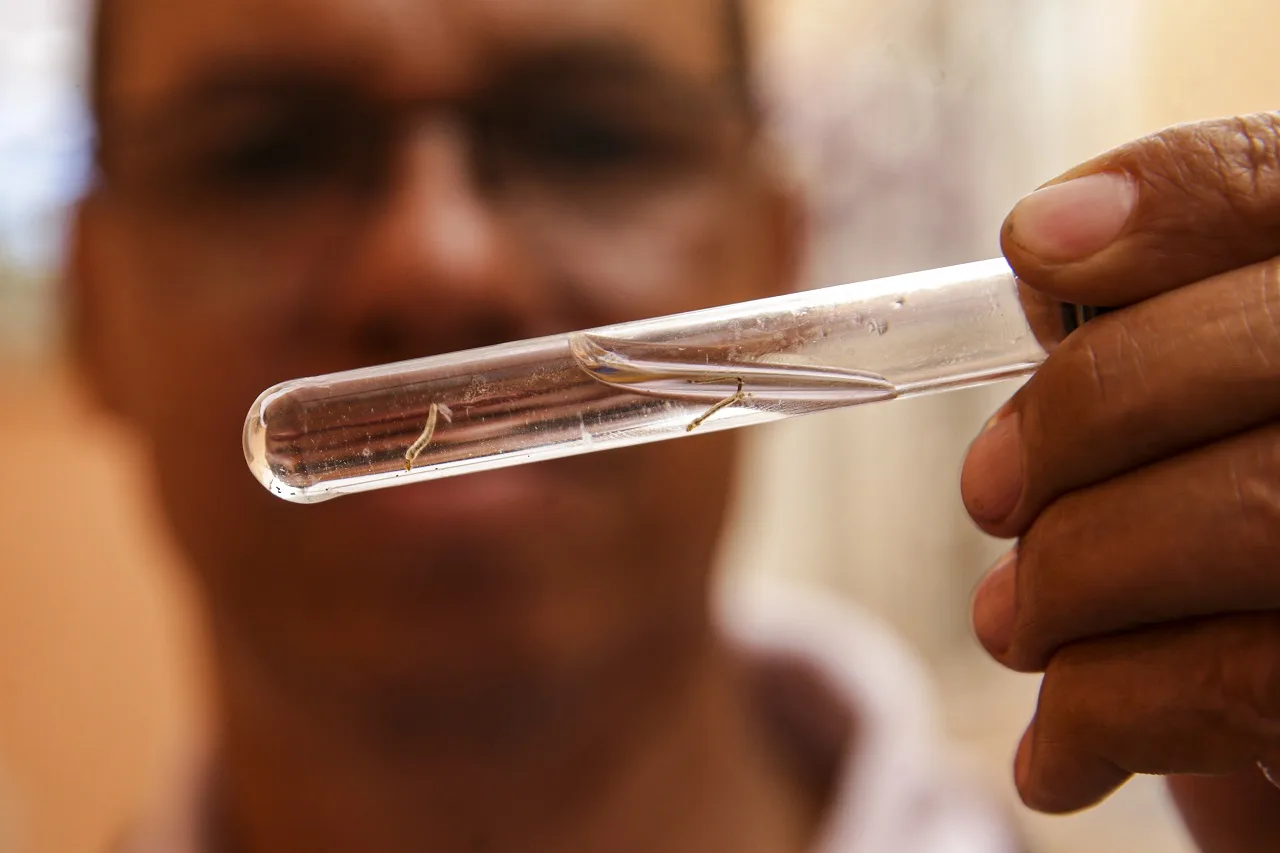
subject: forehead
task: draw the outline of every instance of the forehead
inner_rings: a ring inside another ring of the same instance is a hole
[[[575,44],[623,44],[639,50],[651,61],[691,77],[709,80],[724,75],[727,58],[723,0],[206,0],[178,3],[171,0],[118,0],[112,27],[112,67],[106,90],[109,99],[131,101],[164,94],[208,67],[243,62],[315,63],[332,72],[348,69],[390,94],[427,97],[454,93],[473,83],[494,65],[525,54],[544,52]]]

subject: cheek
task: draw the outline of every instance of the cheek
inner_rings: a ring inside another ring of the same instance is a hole
[[[280,318],[296,318],[306,310],[308,296],[322,283],[339,274],[355,237],[340,216],[294,217],[286,228],[255,219],[237,223],[193,221],[178,214],[182,221],[172,225],[148,216],[133,222],[127,250],[127,275],[162,322],[186,321],[198,329],[220,334],[229,331],[242,335],[279,335],[290,330],[280,325]]]
[[[203,420],[241,419],[258,393],[272,384],[317,370],[315,352],[320,343],[301,339],[310,308],[308,296],[322,290],[330,279],[340,276],[348,246],[334,230],[305,226],[293,229],[245,229],[216,231],[192,225],[174,225],[147,219],[136,222],[121,242],[123,249],[115,278],[127,283],[132,303],[138,307],[135,326],[129,332],[135,372],[151,378],[154,393],[145,411],[160,422],[176,416],[175,400],[184,402],[183,411],[199,413]]]
[[[314,365],[292,329],[280,325],[280,305],[312,275],[316,260],[301,247],[281,244],[277,251],[249,239],[235,250],[219,249],[183,230],[154,226],[120,238],[111,280],[119,289],[118,310],[112,324],[113,349],[121,355],[121,371],[129,386],[130,416],[149,445],[164,506],[182,538],[199,563],[242,559],[251,542],[270,529],[273,516],[289,507],[275,507],[245,467],[240,439],[245,416],[257,395],[274,383],[306,373]]]

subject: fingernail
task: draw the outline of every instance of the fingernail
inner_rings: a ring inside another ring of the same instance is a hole
[[[962,492],[966,507],[975,520],[992,524],[1003,522],[1014,512],[1021,498],[1024,486],[1023,456],[1020,437],[1020,414],[1013,412],[994,419],[974,443],[965,461],[961,481]]]
[[[972,624],[975,635],[990,654],[999,658],[1007,652],[1012,644],[1015,620],[1017,552],[1016,548],[1001,558],[980,584],[973,596],[972,613]]]
[[[1071,180],[1043,188],[1022,199],[1011,213],[1007,227],[1010,240],[1045,262],[1062,263],[1084,260],[1111,245],[1120,235],[1129,221],[1137,202],[1137,190],[1132,180],[1122,173],[1101,173]]]

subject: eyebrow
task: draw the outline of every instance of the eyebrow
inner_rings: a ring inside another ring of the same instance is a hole
[[[258,101],[286,101],[301,106],[323,104],[334,100],[367,101],[375,87],[360,83],[372,77],[371,67],[330,57],[322,59],[258,58],[225,55],[208,61],[183,82],[151,104],[118,111],[127,117],[123,123],[156,131],[188,125],[219,106]],[[726,100],[722,96],[732,92],[727,68],[724,76],[705,80],[664,66],[637,45],[614,39],[595,39],[556,43],[515,55],[496,64],[479,85],[480,92],[515,91],[526,94],[541,87],[553,90],[582,85],[667,96],[695,107],[709,107]],[[466,100],[466,95],[438,98],[441,103]],[[392,103],[401,98],[378,96]]]

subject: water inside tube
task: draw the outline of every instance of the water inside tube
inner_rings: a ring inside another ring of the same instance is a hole
[[[273,494],[300,503],[427,480],[725,429],[763,424],[794,416],[974,385],[1030,373],[1045,355],[1023,317],[1016,280],[1004,262],[991,262],[711,309],[333,375],[290,381],[263,394],[246,420],[244,443],[250,468]]]

